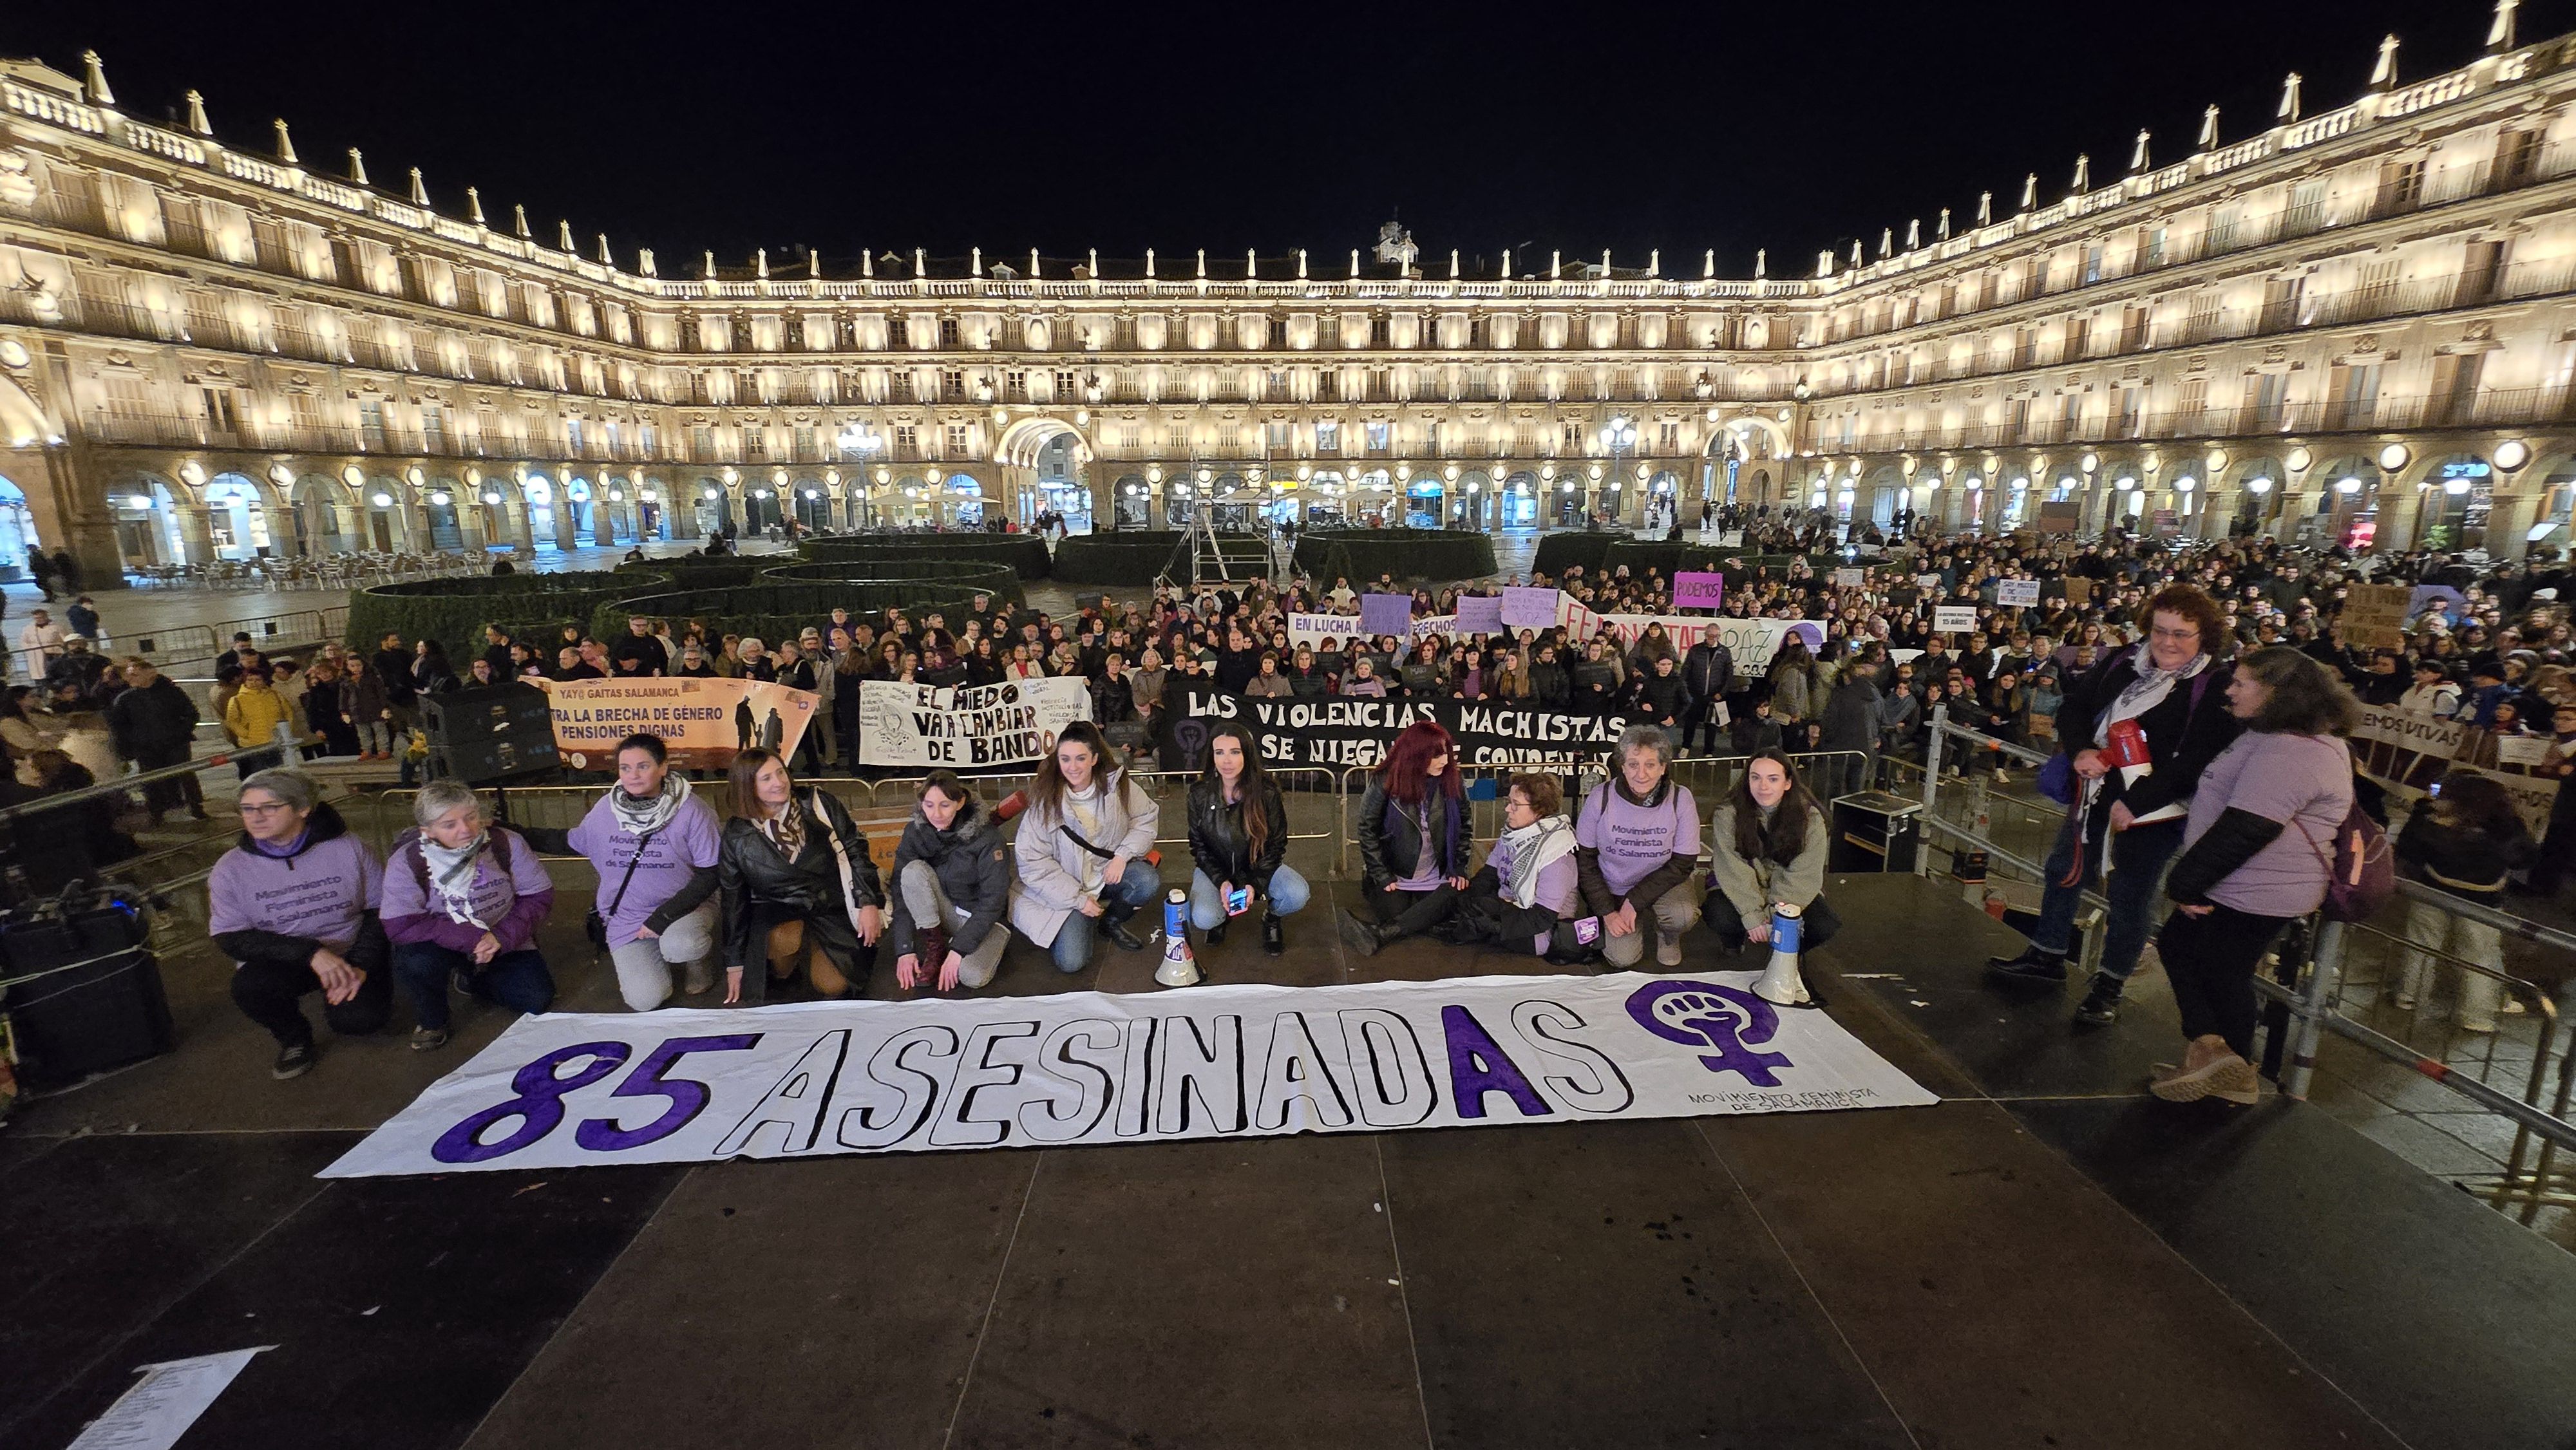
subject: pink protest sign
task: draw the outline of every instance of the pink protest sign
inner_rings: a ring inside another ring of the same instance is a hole
[[[1715,610],[1721,606],[1724,580],[1721,573],[1684,571],[1675,573],[1673,604],[1676,610],[1702,608]]]

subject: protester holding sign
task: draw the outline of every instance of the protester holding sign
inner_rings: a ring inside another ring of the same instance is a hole
[[[608,949],[624,1001],[635,1011],[652,1011],[672,997],[672,967],[683,968],[686,994],[695,995],[711,990],[718,911],[715,895],[721,826],[711,807],[696,797],[686,776],[669,768],[667,747],[659,735],[638,732],[622,741],[614,754],[618,781],[571,831],[514,826],[534,850],[547,855],[578,855],[590,860],[599,881],[589,923],[593,942]]]
[[[1358,839],[1363,867],[1363,897],[1373,920],[1343,911],[1339,923],[1344,943],[1363,956],[1373,956],[1383,945],[1430,930],[1454,911],[1467,882],[1464,873],[1468,841],[1462,780],[1455,766],[1455,744],[1447,729],[1424,719],[1411,724],[1399,733],[1368,780],[1353,829]]]
[[[784,759],[769,749],[756,747],[737,754],[728,773],[734,812],[722,831],[718,869],[727,974],[726,1003],[760,1004],[770,981],[791,981],[802,968],[816,996],[827,999],[854,996],[874,964],[883,924],[884,887],[865,840],[839,800],[819,790],[799,791]],[[761,975],[746,972],[755,961],[766,963]]]
[[[387,861],[380,913],[392,948],[392,973],[415,1012],[414,1051],[434,1050],[448,1043],[450,978],[460,978],[473,994],[518,1012],[543,1012],[551,1005],[555,989],[551,973],[535,942],[535,930],[551,909],[555,891],[536,850],[513,830],[489,825],[477,792],[456,780],[441,779],[425,784],[413,802],[416,828],[402,833]]]
[[[1264,951],[1274,956],[1284,953],[1284,918],[1301,910],[1310,900],[1311,890],[1303,876],[1284,864],[1289,825],[1283,795],[1260,764],[1260,750],[1251,730],[1238,722],[1217,724],[1209,735],[1207,767],[1191,785],[1187,801],[1189,839],[1194,865],[1189,901],[1191,920],[1210,946],[1223,942],[1231,916],[1249,911],[1251,897],[1263,902],[1261,928]]]
[[[2061,752],[2068,754],[2073,804],[2046,863],[2042,908],[2028,947],[2017,956],[1989,960],[1989,976],[2007,984],[2060,984],[2083,886],[2108,866],[2104,888],[2110,907],[2102,964],[2076,1014],[2085,1025],[2107,1025],[2115,1019],[2126,980],[2134,972],[2150,930],[2158,878],[2182,843],[2183,822],[2202,773],[2242,729],[2226,707],[2225,687],[2232,667],[2214,654],[2228,645],[2227,629],[2214,602],[2197,587],[2177,584],[2163,589],[2147,603],[2148,642],[2121,650],[2067,684],[2055,725]]]
[[[1615,774],[1586,798],[1576,830],[1578,872],[1585,904],[1603,922],[1602,954],[1612,966],[1626,968],[1640,961],[1651,922],[1659,966],[1680,965],[1682,936],[1699,918],[1698,901],[1686,888],[1695,871],[1700,844],[1700,822],[1692,792],[1667,777],[1674,749],[1668,734],[1652,725],[1637,725],[1622,733],[1614,754]]]
[[[1147,944],[1123,925],[1139,910],[1159,902],[1163,887],[1150,853],[1157,834],[1159,807],[1129,776],[1096,725],[1079,721],[1069,724],[1032,779],[1016,842],[1017,884],[1009,911],[1012,925],[1037,946],[1048,949],[1060,973],[1083,971],[1093,958],[1096,935],[1104,932],[1122,949],[1141,952]]]
[[[1001,921],[1007,909],[1011,876],[1006,846],[984,805],[953,771],[935,770],[917,790],[917,809],[897,844],[889,935],[897,955],[897,986],[909,991],[928,978],[942,991],[986,986],[994,979],[1010,933]]]
[[[324,1019],[337,1035],[360,1036],[379,1031],[390,1014],[392,993],[386,938],[378,916],[383,870],[373,851],[349,833],[333,806],[319,801],[312,776],[276,768],[254,772],[239,787],[242,835],[209,873],[207,937],[236,964],[229,989],[236,1005],[278,1041],[273,1077],[289,1080],[310,1070],[315,1059],[314,1032],[299,999],[317,990],[324,994]]]

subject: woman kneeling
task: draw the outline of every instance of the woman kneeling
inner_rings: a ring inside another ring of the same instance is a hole
[[[726,1004],[764,1001],[766,980],[787,981],[804,968],[814,993],[825,1000],[855,996],[874,963],[883,921],[884,888],[865,843],[840,801],[818,790],[798,791],[784,759],[766,748],[739,751],[729,769],[733,816],[725,824],[717,865],[727,967]],[[766,961],[765,975],[745,972],[754,959]]]
[[[1374,921],[1346,911],[1339,916],[1340,933],[1346,945],[1362,956],[1371,956],[1384,945],[1431,929],[1451,916],[1467,883],[1464,873],[1467,838],[1463,787],[1454,763],[1454,739],[1434,721],[1417,720],[1400,733],[1366,784],[1356,827],[1364,871],[1364,898]]]
[[[1310,899],[1310,886],[1300,874],[1283,864],[1288,832],[1283,793],[1260,766],[1258,747],[1247,727],[1235,722],[1217,725],[1210,738],[1208,766],[1190,788],[1188,802],[1189,838],[1195,865],[1189,899],[1191,921],[1211,946],[1223,940],[1238,891],[1260,897],[1266,906],[1261,924],[1264,950],[1273,956],[1285,952],[1283,918],[1302,909]]]
[[[520,1012],[544,1012],[553,1000],[554,984],[533,935],[553,903],[554,890],[536,850],[513,831],[488,825],[479,795],[458,781],[438,780],[423,787],[415,800],[416,828],[403,833],[387,863],[380,914],[392,947],[392,973],[414,1010],[417,1024],[410,1043],[415,1050],[435,1050],[448,1042],[450,978],[461,977],[472,994]]]
[[[1840,919],[1821,895],[1831,839],[1822,808],[1798,780],[1792,762],[1779,750],[1762,750],[1749,759],[1733,790],[1713,811],[1710,829],[1713,887],[1705,901],[1705,918],[1727,952],[1770,943],[1775,915],[1794,911],[1800,922],[1799,950],[1820,946],[1838,931]],[[1809,1000],[1802,981],[1791,979],[1780,984],[1783,1005]]]
[[[986,986],[993,980],[1010,932],[1001,922],[1008,906],[1010,875],[1006,846],[986,809],[954,772],[933,771],[919,788],[917,809],[898,842],[890,933],[897,959],[897,984],[906,991],[933,977],[939,991]]]
[[[1572,825],[1563,811],[1562,785],[1554,775],[1532,773],[1512,776],[1505,804],[1505,830],[1470,883],[1458,911],[1442,934],[1457,942],[1489,942],[1504,950],[1567,960],[1582,959],[1588,944],[1579,939],[1576,919],[1583,917]]]
[[[1124,925],[1136,912],[1159,899],[1163,885],[1150,858],[1160,816],[1158,805],[1129,779],[1097,725],[1072,721],[1032,779],[1016,844],[1017,885],[1010,909],[1011,925],[1033,943],[1049,950],[1059,972],[1078,973],[1091,962],[1097,933],[1104,933],[1124,950],[1143,951],[1146,943]]]

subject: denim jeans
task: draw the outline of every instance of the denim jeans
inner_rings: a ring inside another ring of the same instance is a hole
[[[477,968],[468,954],[426,942],[396,943],[392,956],[392,972],[421,1027],[444,1030],[449,1024],[449,978],[454,971],[467,971],[471,992],[501,1006],[523,1013],[544,1012],[551,1004],[555,988],[543,956],[533,948],[498,954],[489,964]]]
[[[1106,910],[1101,918],[1092,918],[1077,911],[1068,915],[1048,949],[1058,971],[1069,974],[1082,971],[1092,958],[1099,929],[1104,925],[1113,925],[1159,902],[1164,891],[1155,866],[1142,859],[1128,861],[1117,884],[1104,885],[1099,895]]]
[[[2104,837],[2108,835],[2112,860],[2103,893],[2110,905],[2100,971],[2124,983],[2135,969],[2150,931],[2165,868],[2181,846],[2185,822],[2178,818],[2133,827],[2124,832],[2107,833],[2107,810],[2094,813],[2088,820],[2084,878],[2075,886],[2058,885],[2074,861],[2075,822],[2069,818],[2044,864],[2046,881],[2039,921],[2030,938],[2034,947],[2063,955],[2069,948],[2081,890],[2102,877]]]
[[[1267,893],[1267,905],[1270,913],[1283,916],[1293,914],[1308,904],[1312,894],[1309,883],[1293,869],[1281,866],[1272,874]],[[1189,905],[1192,924],[1202,931],[1212,929],[1226,919],[1218,883],[1211,881],[1203,871],[1193,869]]]

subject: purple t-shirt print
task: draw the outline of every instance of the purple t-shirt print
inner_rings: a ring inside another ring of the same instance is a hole
[[[360,841],[345,835],[314,845],[294,857],[273,857],[255,850],[234,849],[219,860],[209,876],[209,936],[251,929],[308,938],[338,951],[346,951],[356,940],[363,912],[379,905],[383,870],[374,853]]]
[[[717,865],[721,831],[715,813],[705,801],[693,796],[675,815],[671,823],[646,841],[640,862],[636,857],[637,836],[620,828],[612,806],[604,796],[567,836],[573,849],[593,862],[599,875],[595,906],[605,921],[611,947],[634,941],[646,920],[687,883],[695,870]],[[614,914],[610,909],[631,862],[635,867],[633,878]]]
[[[1665,797],[1651,806],[1633,803],[1613,785],[1605,782],[1587,800],[1576,830],[1577,846],[1596,850],[1603,879],[1615,895],[1622,895],[1674,855],[1695,859],[1700,849],[1701,829],[1694,796],[1687,788],[1669,784]]]

